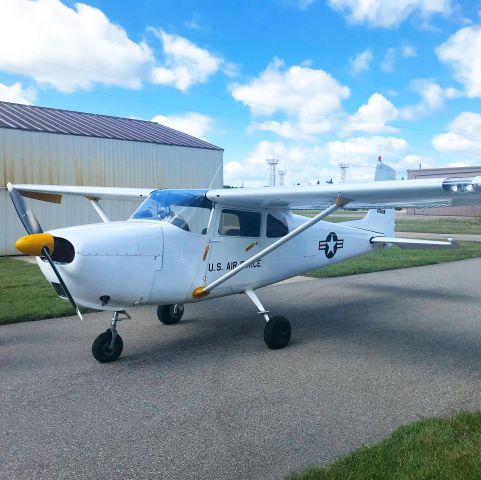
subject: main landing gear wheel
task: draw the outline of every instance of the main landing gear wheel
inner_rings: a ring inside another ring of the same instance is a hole
[[[166,325],[170,325],[178,323],[181,319],[183,315],[184,311],[184,306],[175,304],[171,305],[158,306],[157,310],[157,314],[158,318],[162,323]]]
[[[122,339],[119,334],[116,334],[114,341],[112,343],[112,330],[108,329],[103,333],[98,336],[94,341],[92,345],[92,353],[95,359],[101,363],[108,363],[114,361],[119,357],[122,352],[123,348],[123,343]]]
[[[265,326],[264,331],[264,340],[267,346],[272,349],[277,349],[284,348],[289,342],[291,334],[291,326],[289,321],[287,318],[280,316],[276,316],[269,319]]]

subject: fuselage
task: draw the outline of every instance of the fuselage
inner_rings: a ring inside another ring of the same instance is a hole
[[[192,295],[195,288],[207,285],[277,240],[283,231],[269,232],[267,224],[274,214],[290,231],[308,219],[285,211],[258,209],[246,212],[255,214],[260,223],[258,230],[241,232],[242,235],[231,234],[233,229],[222,231],[221,224],[226,222],[226,210],[220,205],[214,205],[203,229],[186,231],[185,226],[149,218],[135,218],[125,221],[87,225],[53,230],[50,234],[70,242],[75,253],[71,262],[55,262],[76,303],[86,307],[109,310],[120,310],[143,304],[167,305],[201,301]],[[242,292],[271,284],[311,270],[333,264],[370,251],[374,248],[370,242],[374,232],[337,223],[322,221],[259,260],[210,292],[206,299]],[[46,278],[55,285],[57,279],[48,263],[37,256],[38,263]],[[230,208],[227,213],[232,217],[237,212]]]

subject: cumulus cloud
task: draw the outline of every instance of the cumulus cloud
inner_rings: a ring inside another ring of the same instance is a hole
[[[378,154],[382,155],[384,161],[397,170],[399,176],[406,176],[406,168],[416,168],[421,160],[423,165],[433,165],[432,160],[410,154],[410,148],[405,139],[392,136],[374,136],[365,137],[354,137],[344,140],[331,141],[324,144],[306,145],[291,145],[281,142],[274,143],[266,141],[259,142],[253,151],[248,154],[245,159],[237,159],[226,162],[224,170],[224,177],[227,184],[237,186],[243,185],[252,187],[267,185],[268,180],[266,160],[274,151],[276,156],[280,159],[279,169],[287,169],[286,185],[300,184],[304,185],[317,183],[318,179],[322,183],[332,178],[336,184],[340,179],[339,163],[346,163],[350,165],[348,172],[348,181],[353,182],[369,181],[373,180]]]
[[[459,30],[436,49],[436,54],[441,61],[451,66],[454,72],[455,78],[464,86],[466,95],[470,97],[481,97],[481,64],[479,61],[479,52],[481,48],[481,26],[469,26]]]
[[[258,187],[267,185],[269,181],[266,160],[274,151],[276,156],[281,160],[278,169],[285,169],[287,173],[285,181],[286,185],[315,183],[319,180],[323,182],[338,175],[338,169],[324,160],[324,147],[317,145],[310,146],[302,145],[290,145],[280,142],[261,141],[255,147],[244,159],[239,159],[226,162],[224,169],[225,184],[240,186]]]
[[[165,59],[162,66],[155,67],[152,72],[151,78],[153,83],[164,85],[172,86],[182,91],[188,90],[192,85],[207,82],[208,78],[219,70],[224,62],[222,58],[211,53],[207,50],[199,47],[185,38],[177,35],[169,34],[159,29],[149,29],[161,40]],[[230,66],[228,66],[226,71],[230,72]]]
[[[458,156],[467,155],[481,158],[481,114],[470,112],[462,112],[447,126],[447,132],[435,136],[432,141],[434,148],[440,152],[456,154]],[[464,162],[465,160],[459,160]]]
[[[230,77],[237,74],[237,66],[180,36],[169,34],[160,29],[150,29],[161,42],[163,57],[157,61],[151,47],[145,42],[136,42],[130,39],[124,29],[111,21],[101,10],[79,2],[70,8],[59,0],[1,0],[0,5],[0,71],[30,76],[40,85],[53,87],[64,92],[90,89],[96,84],[112,85],[128,88],[140,88],[144,81],[173,87],[185,92],[195,84],[204,83],[219,70]]]
[[[372,27],[391,28],[396,27],[413,13],[417,13],[421,18],[426,19],[435,14],[448,14],[451,10],[451,0],[328,0],[328,5],[333,9],[341,13],[346,16],[348,21],[353,24],[365,24]]]
[[[419,103],[401,108],[399,111],[400,117],[407,120],[416,120],[417,118],[424,117],[437,110],[441,109],[444,105],[446,99],[456,98],[460,94],[457,90],[451,87],[447,88],[443,88],[433,81],[426,79],[417,79],[411,82],[411,89],[415,91],[420,95],[421,99]]]
[[[341,102],[350,95],[349,88],[342,85],[328,73],[322,70],[303,66],[293,66],[286,69],[282,60],[276,59],[258,77],[245,84],[234,84],[231,88],[234,99],[247,105],[255,119],[253,128],[270,131],[282,137],[293,139],[310,139],[316,135],[330,131],[341,109]]]
[[[373,60],[373,54],[371,49],[367,49],[362,52],[356,56],[349,59],[350,72],[355,75],[365,71],[369,70],[371,61]]]
[[[79,89],[90,89],[94,83],[114,85],[130,88],[139,88],[142,79],[155,60],[150,49],[145,43],[137,43],[129,39],[124,29],[110,21],[99,9],[80,3],[71,8],[56,0],[1,0],[0,5],[0,69],[7,72],[31,76],[40,84],[52,86],[62,91],[69,92]]]
[[[398,111],[392,103],[379,93],[374,93],[369,99],[367,103],[361,106],[355,113],[348,117],[347,121],[344,127],[344,131],[350,132],[357,131],[367,132],[372,134],[376,133],[391,132],[397,131],[396,129],[387,125],[388,122],[395,120],[398,116]]]
[[[195,112],[189,112],[182,115],[174,116],[157,115],[151,120],[153,121],[188,134],[196,137],[205,139],[206,134],[211,130],[213,122],[212,117]]]
[[[0,83],[0,101],[4,101],[29,105],[36,101],[36,90],[31,87],[23,88],[22,83],[16,82],[9,86],[4,84]]]

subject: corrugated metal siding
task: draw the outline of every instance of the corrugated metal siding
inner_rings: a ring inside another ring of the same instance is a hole
[[[472,177],[481,175],[481,167],[474,166],[472,167],[459,167],[432,169],[408,170],[408,179],[422,179],[433,178],[456,177]],[[481,216],[481,205],[468,205],[470,206],[448,207],[424,208],[409,208],[407,211],[408,215],[442,216],[451,216],[474,217]]]
[[[57,109],[18,104],[7,102],[0,102],[0,128],[5,128],[74,135],[124,140],[199,148],[221,150],[220,148],[205,141],[168,127],[149,121]]]
[[[7,182],[49,184],[160,188],[209,188],[221,188],[223,184],[222,150],[210,150],[106,139],[32,132],[0,128],[0,187],[4,187]],[[96,223],[100,221],[89,202],[83,198],[78,199],[65,196],[61,205],[26,199],[44,229],[48,229],[77,224]],[[0,211],[2,222],[0,233],[0,255],[15,255],[14,241],[25,233],[13,208],[5,187],[0,192]],[[122,201],[103,201],[102,205],[112,220],[121,220],[129,217],[138,202]]]

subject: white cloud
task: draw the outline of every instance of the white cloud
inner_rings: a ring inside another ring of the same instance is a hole
[[[459,30],[436,49],[436,53],[441,61],[448,64],[453,68],[455,78],[464,86],[466,95],[470,97],[481,97],[481,64],[479,61],[479,53],[481,49],[481,26],[469,26]]]
[[[447,126],[447,132],[434,137],[432,141],[434,148],[439,151],[445,153],[451,153],[460,156],[467,155],[481,158],[481,114],[470,112],[462,112]],[[459,161],[465,162],[464,159]]]
[[[165,57],[164,64],[153,69],[152,74],[152,82],[158,84],[172,86],[182,91],[188,90],[192,85],[207,82],[210,76],[216,73],[224,62],[222,58],[211,53],[207,50],[199,47],[185,38],[177,35],[172,35],[158,29],[149,29],[161,40]]]
[[[421,98],[420,102],[414,105],[410,105],[402,108],[399,111],[401,118],[408,120],[415,120],[421,117],[425,117],[434,111],[441,109],[444,105],[446,99],[451,99],[459,96],[459,92],[453,88],[441,88],[438,84],[427,79],[417,79],[411,82],[411,88],[419,94]]]
[[[188,134],[200,138],[205,138],[206,134],[211,130],[213,121],[211,117],[195,112],[191,112],[177,116],[171,116],[157,115],[151,120],[153,121]]]
[[[378,93],[374,93],[369,99],[367,103],[361,106],[355,113],[348,117],[344,130],[348,132],[359,131],[370,133],[395,132],[395,128],[386,125],[387,122],[395,120],[398,116],[398,111],[393,104],[382,95]]]
[[[373,54],[371,49],[367,49],[354,57],[349,59],[350,69],[351,73],[355,75],[365,71],[369,70],[371,61],[373,60]]]
[[[400,52],[402,57],[406,58],[410,58],[418,56],[417,55],[417,53],[413,46],[409,45],[404,45],[406,46],[401,47]]]
[[[99,9],[80,3],[71,8],[56,0],[1,0],[0,5],[0,69],[7,72],[31,76],[40,84],[50,85],[62,91],[68,92],[80,89],[90,89],[94,83],[114,85],[130,88],[140,88],[142,79],[155,60],[150,49],[145,43],[136,43],[129,39],[124,29],[112,23]]]
[[[382,155],[384,161],[398,171],[398,176],[405,175],[405,168],[416,168],[421,158],[423,165],[431,165],[428,159],[411,155],[409,145],[404,139],[391,136],[372,136],[368,137],[355,137],[342,141],[338,140],[316,145],[291,145],[281,142],[273,143],[266,141],[259,142],[253,151],[249,153],[245,159],[237,159],[226,162],[224,170],[225,184],[237,186],[243,185],[252,187],[268,185],[268,179],[266,159],[275,152],[275,156],[280,159],[279,169],[287,170],[286,185],[301,183],[302,185],[315,184],[318,180],[322,183],[332,178],[336,184],[340,179],[339,163],[346,163],[350,165],[348,172],[348,181],[353,182],[369,181],[373,180],[378,154]]]
[[[370,136],[368,137],[356,137],[350,138],[344,141],[338,140],[326,143],[327,157],[332,164],[346,163],[352,165],[349,177],[349,181],[369,181],[373,179],[378,155],[381,155],[384,161],[398,171],[401,160],[409,153],[409,144],[402,138],[390,136]]]
[[[394,70],[397,55],[396,53],[396,49],[392,48],[388,48],[386,52],[383,60],[381,64],[381,70],[385,73],[392,73]]]
[[[400,161],[396,163],[396,167],[397,171],[403,175],[405,171],[410,170],[414,170],[419,169],[420,164],[422,168],[433,168],[436,166],[434,160],[429,157],[420,156],[415,154],[409,154],[404,156]]]
[[[398,56],[405,58],[414,58],[417,54],[414,48],[410,45],[405,45],[396,49],[392,47],[387,49],[385,53],[384,58],[380,65],[381,69],[384,73],[393,73],[397,60]]]
[[[314,1],[315,0],[297,0],[297,6],[302,10],[304,10],[308,8]]]
[[[235,100],[242,102],[250,108],[252,114],[256,119],[252,128],[271,131],[280,136],[293,139],[311,139],[316,135],[330,131],[341,109],[341,101],[350,95],[349,88],[342,85],[328,73],[322,70],[308,67],[294,66],[286,69],[282,60],[276,59],[257,77],[245,85],[236,84],[232,85],[232,94]]]
[[[0,83],[0,101],[3,101],[17,103],[31,105],[36,99],[36,90],[30,87],[28,88],[23,88],[22,83],[16,82],[9,86],[4,84]]]
[[[424,20],[435,14],[448,14],[451,10],[451,0],[328,0],[328,4],[331,8],[340,12],[345,15],[350,23],[355,24],[366,24],[371,27],[392,28],[396,27],[413,13],[418,13]]]
[[[269,181],[266,159],[274,154],[280,161],[278,170],[287,170],[285,185],[315,183],[319,180],[323,182],[338,175],[338,168],[325,161],[325,151],[323,147],[318,145],[311,146],[299,145],[290,145],[280,142],[261,141],[256,146],[253,151],[249,153],[245,159],[239,159],[226,162],[224,169],[225,184],[240,186],[258,187],[267,185]]]

